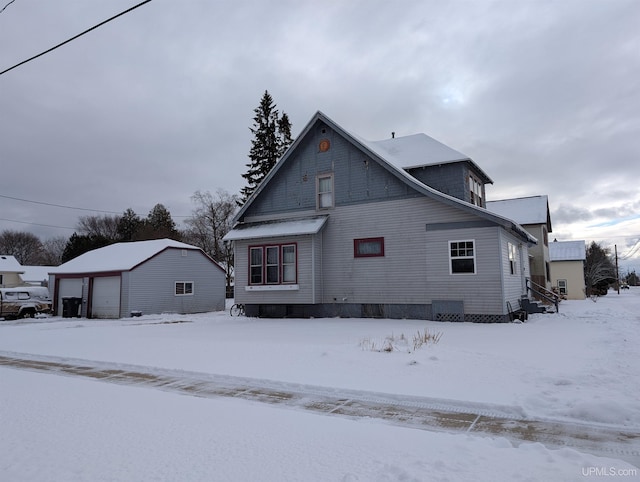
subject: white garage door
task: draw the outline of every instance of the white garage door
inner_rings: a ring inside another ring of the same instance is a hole
[[[62,316],[63,312],[63,308],[62,297],[75,297],[80,298],[82,297],[83,279],[81,278],[64,278],[59,280],[58,292],[57,307],[57,315]]]
[[[97,277],[93,279],[91,317],[96,318],[120,318],[120,276],[113,277]]]

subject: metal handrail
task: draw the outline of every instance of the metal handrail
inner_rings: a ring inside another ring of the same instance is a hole
[[[527,278],[526,281],[526,285],[527,291],[536,294],[554,305],[557,313],[559,312],[559,296],[546,288],[532,281],[531,279]]]

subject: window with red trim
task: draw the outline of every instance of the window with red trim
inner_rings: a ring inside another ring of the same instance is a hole
[[[281,244],[254,246],[249,246],[249,283],[252,285],[275,284],[293,284],[297,282],[297,247],[295,243],[293,244]]]
[[[375,238],[368,238],[354,239],[354,257],[384,257],[384,237],[377,237]]]

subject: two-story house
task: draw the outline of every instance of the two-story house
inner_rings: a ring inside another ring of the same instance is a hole
[[[233,228],[224,239],[235,244],[235,300],[245,305],[246,315],[269,317],[380,317],[485,322],[509,321],[508,303],[515,306],[526,293],[526,279],[529,274],[529,248],[538,241],[516,222],[484,209],[484,184],[492,181],[470,158],[424,135],[394,138],[379,142],[367,142],[349,132],[322,113],[318,111],[236,215]]]

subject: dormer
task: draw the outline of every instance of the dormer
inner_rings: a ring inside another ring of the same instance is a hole
[[[443,193],[482,207],[486,207],[485,184],[494,184],[490,177],[469,157],[424,134],[420,133],[408,136],[392,138],[380,141],[367,142],[367,145],[378,151],[388,160],[424,184]]]

